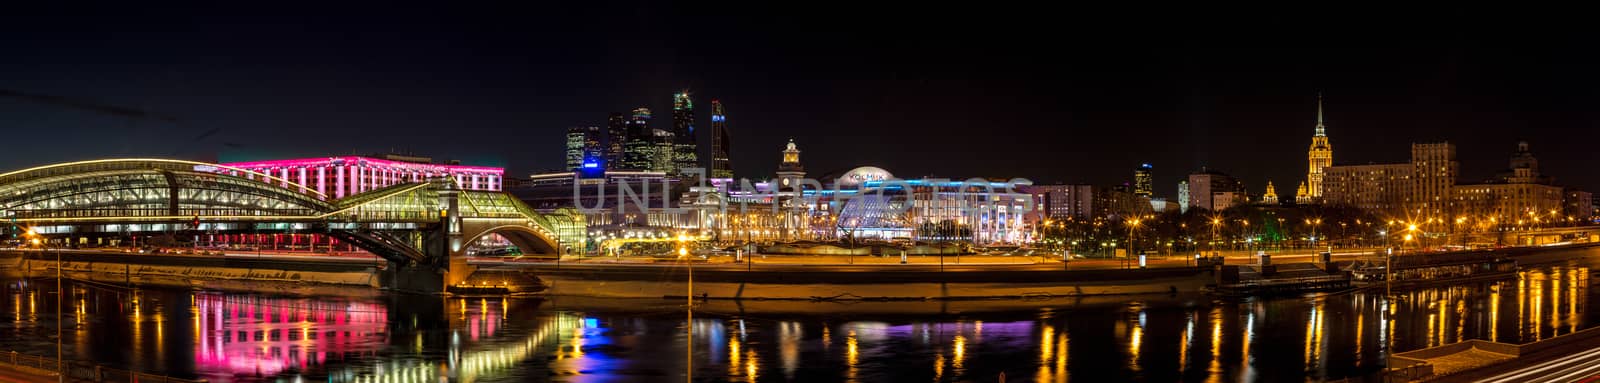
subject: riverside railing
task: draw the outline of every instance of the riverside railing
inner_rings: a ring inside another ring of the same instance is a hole
[[[139,382],[204,383],[208,381],[203,379],[196,380],[106,367],[99,365],[77,361],[67,361],[63,364],[59,364],[58,359],[20,353],[13,351],[0,354],[0,364],[33,369],[58,374],[64,367],[68,381],[96,382]]]

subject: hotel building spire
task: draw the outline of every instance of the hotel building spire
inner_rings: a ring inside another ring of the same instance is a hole
[[[1318,98],[1318,102],[1317,117],[1315,131],[1315,136],[1319,136],[1326,137],[1325,131],[1323,107],[1323,101],[1321,93],[1319,91]]]
[[[1325,131],[1322,97],[1319,91],[1318,98],[1317,117],[1314,134],[1308,154],[1308,172],[1306,184],[1308,196],[1313,199],[1323,197],[1323,181],[1324,169],[1332,165],[1332,149]],[[1305,202],[1297,200],[1297,203]]]

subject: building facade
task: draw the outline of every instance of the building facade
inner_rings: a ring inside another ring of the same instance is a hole
[[[1248,201],[1248,193],[1242,182],[1224,173],[1204,169],[1200,172],[1189,175],[1187,182],[1189,195],[1188,204],[1189,209],[1201,208],[1216,211],[1223,210],[1237,203]],[[1220,195],[1225,196],[1220,200],[1216,197]]]
[[[502,190],[504,168],[432,163],[430,158],[392,155],[377,156],[343,156],[227,163],[219,165],[267,174],[283,179],[281,186],[306,192],[313,191],[331,198],[340,198],[401,183],[424,182],[432,178],[443,177],[453,178],[458,186],[467,190]],[[219,173],[238,173],[228,169],[218,168]],[[252,173],[234,175],[254,179]]]
[[[884,170],[872,167],[863,167],[858,170],[882,175],[858,183],[851,178],[842,178],[827,190],[806,190],[798,201],[803,202],[803,220],[812,226],[804,232],[830,239],[850,238],[863,239],[933,241],[969,241],[978,245],[1019,244],[1031,240],[1031,230],[1025,219],[1036,207],[1032,195],[1023,190],[1028,185],[1009,182],[972,182],[926,179],[896,180]]]
[[[1396,219],[1406,220],[1427,217],[1442,219],[1450,216],[1452,201],[1458,197],[1454,191],[1459,165],[1455,158],[1456,153],[1453,144],[1444,143],[1412,144],[1410,163],[1332,166],[1325,169],[1323,202],[1357,207]]]
[[[1593,203],[1593,193],[1584,191],[1573,188],[1567,188],[1564,193],[1564,199],[1563,203],[1566,215],[1576,222],[1587,222],[1595,212]]]
[[[793,139],[790,139],[782,153],[782,158],[776,173],[780,181],[779,187],[788,188],[800,179],[804,178],[806,173],[800,162],[800,152],[797,148]]]
[[[1521,226],[1559,221],[1564,218],[1563,189],[1557,186],[1528,183],[1494,183],[1484,184],[1458,185],[1452,189],[1453,204],[1452,216],[1465,218],[1470,217],[1479,223],[1486,221],[1494,225]]]
[[[1143,163],[1135,170],[1134,177],[1134,194],[1148,198],[1152,197],[1154,189],[1153,184],[1153,167],[1147,163]]]
[[[626,132],[623,147],[623,158],[620,165],[609,169],[642,171],[653,169],[656,151],[654,133],[649,124],[651,117],[651,111],[647,108],[635,108],[626,122]]]
[[[1479,221],[1488,220],[1496,225],[1535,226],[1559,223],[1564,224],[1569,221],[1569,198],[1581,196],[1582,192],[1574,190],[1570,197],[1567,189],[1553,185],[1553,179],[1542,175],[1538,171],[1537,161],[1526,142],[1519,142],[1517,148],[1509,158],[1509,167],[1495,178],[1476,184],[1456,185],[1451,191],[1451,213],[1465,221],[1470,218]]]
[[[1153,210],[1150,198],[1139,195],[1130,187],[1126,184],[1122,185],[1106,186],[1094,188],[1094,197],[1092,216],[1101,217],[1114,220],[1129,217],[1134,217],[1151,214]]]
[[[684,169],[700,167],[697,155],[698,149],[695,131],[695,117],[693,104],[690,93],[686,90],[673,95],[673,122],[672,137],[673,141],[672,168],[672,173],[681,173]]]
[[[1322,201],[1327,204],[1352,206],[1372,212],[1392,216],[1402,216],[1410,205],[1412,190],[1415,186],[1415,167],[1409,163],[1387,164],[1336,166],[1326,168],[1323,181],[1325,193]]]
[[[1185,213],[1190,209],[1191,197],[1189,184],[1187,180],[1181,180],[1178,184],[1178,201],[1180,208],[1180,213]]]
[[[730,179],[734,177],[729,153],[731,152],[731,140],[727,131],[727,118],[724,106],[719,100],[713,98],[711,102],[712,108],[711,122],[712,134],[712,145],[711,156],[712,160],[710,173],[712,178],[723,179]]]
[[[1451,189],[1456,185],[1459,168],[1454,145],[1447,142],[1430,144],[1413,144],[1412,149],[1412,163],[1415,168],[1415,186],[1412,191],[1411,206],[1412,214],[1418,216],[1446,216],[1450,208]]]
[[[670,130],[656,128],[652,130],[653,138],[652,142],[654,147],[650,169],[652,171],[674,174],[678,173],[675,158],[676,149],[675,136]]]
[[[1092,218],[1094,211],[1094,197],[1092,185],[1057,184],[1055,185],[1033,185],[1023,188],[1034,197],[1034,201],[1039,204],[1044,217],[1059,220],[1063,220],[1071,218],[1082,219]]]
[[[1312,199],[1317,199],[1322,197],[1324,193],[1324,169],[1332,165],[1332,150],[1326,135],[1323,114],[1322,98],[1319,93],[1318,102],[1317,117],[1314,136],[1308,154],[1309,166],[1307,178],[1307,195]],[[1306,201],[1296,201],[1302,203]]]
[[[1262,204],[1273,205],[1279,204],[1279,200],[1275,190],[1275,188],[1271,181],[1269,180],[1266,185],[1264,193],[1262,199]]]
[[[606,126],[605,151],[602,166],[606,169],[623,169],[625,146],[628,136],[628,119],[624,113],[618,112],[611,112],[608,117]]]
[[[565,144],[565,159],[567,170],[577,170],[583,168],[585,163],[593,163],[598,167],[605,149],[602,145],[602,137],[603,133],[599,127],[590,126],[588,127],[572,127],[568,129]]]

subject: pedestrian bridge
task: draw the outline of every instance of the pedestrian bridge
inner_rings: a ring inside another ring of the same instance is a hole
[[[166,159],[107,159],[47,165],[0,174],[0,220],[49,236],[60,237],[111,235],[135,230],[165,234],[252,232],[297,230],[303,233],[325,233],[372,252],[401,267],[428,267],[448,273],[447,282],[464,280],[470,268],[462,259],[466,244],[492,233],[504,236],[528,255],[560,256],[564,248],[580,246],[582,238],[561,238],[558,233],[575,233],[581,237],[583,230],[557,227],[550,216],[535,211],[511,195],[502,192],[462,190],[449,178],[402,184],[336,199],[271,175],[209,163]]]

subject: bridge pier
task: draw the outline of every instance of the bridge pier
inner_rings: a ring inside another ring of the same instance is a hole
[[[465,257],[458,256],[454,256],[449,259],[444,281],[443,286],[447,290],[452,286],[458,286],[464,283],[477,271],[477,267],[468,264]]]
[[[446,279],[444,274],[430,266],[423,265],[411,266],[402,266],[391,263],[383,273],[382,280],[384,288],[392,291],[427,294],[439,294],[445,292]]]

